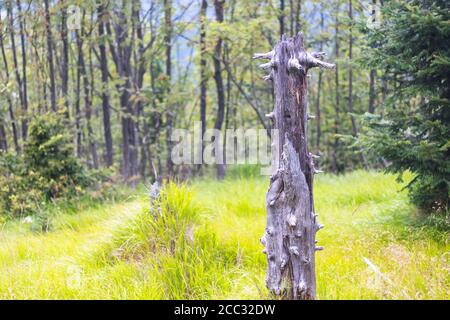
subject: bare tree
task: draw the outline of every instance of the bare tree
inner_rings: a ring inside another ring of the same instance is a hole
[[[301,32],[296,37],[288,39],[284,36],[271,52],[264,54],[256,54],[254,58],[270,59],[270,62],[261,65],[262,68],[270,70],[270,77],[274,83],[275,103],[273,112],[269,115],[273,122],[273,126],[278,132],[273,141],[274,148],[270,186],[266,196],[267,224],[261,242],[266,248],[262,251],[267,254],[268,268],[266,286],[277,298],[309,300],[316,298],[315,251],[323,248],[316,247],[315,234],[323,226],[318,223],[314,208],[313,193],[313,176],[320,171],[315,169],[313,160],[314,156],[308,151],[307,120],[307,72],[312,67],[334,68],[334,65],[321,61],[323,53],[309,53],[305,51]]]

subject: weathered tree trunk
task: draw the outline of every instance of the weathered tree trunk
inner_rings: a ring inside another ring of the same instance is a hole
[[[273,170],[270,180],[270,186],[266,196],[267,224],[261,243],[265,246],[263,252],[267,254],[268,264],[267,287],[277,298],[308,300],[316,298],[315,251],[323,248],[315,246],[315,234],[323,226],[318,223],[314,210],[313,195],[313,176],[320,171],[315,169],[313,161],[314,156],[309,152],[307,144],[307,71],[313,67],[334,68],[333,64],[323,62],[319,60],[325,53],[306,53],[303,43],[303,35],[300,33],[293,38],[282,37],[281,41],[275,46],[274,50],[266,54],[256,54],[254,58],[271,59],[260,67],[271,70],[270,75],[274,85],[275,103],[273,112],[268,115],[273,120],[273,128],[278,131],[274,136]]]

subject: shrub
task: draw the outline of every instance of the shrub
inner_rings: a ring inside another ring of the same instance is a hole
[[[81,193],[91,182],[83,167],[75,157],[72,143],[69,133],[64,126],[63,121],[58,115],[47,114],[36,117],[30,124],[28,141],[24,144],[23,153],[19,155],[5,154],[0,157],[0,210],[13,216],[38,212],[50,201],[62,197],[69,197]]]

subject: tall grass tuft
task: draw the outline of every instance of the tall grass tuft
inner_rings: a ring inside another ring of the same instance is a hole
[[[130,218],[113,233],[113,237],[109,244],[109,254],[108,261],[113,264],[123,260],[134,263],[147,263],[153,266],[153,276],[160,285],[161,293],[164,298],[174,299],[205,298],[211,297],[216,290],[230,285],[225,275],[235,260],[235,253],[228,250],[218,242],[214,231],[204,225],[198,225],[201,218],[201,208],[194,203],[192,191],[185,185],[178,185],[173,182],[165,185],[157,199],[151,202],[150,207],[142,210],[142,212]]]

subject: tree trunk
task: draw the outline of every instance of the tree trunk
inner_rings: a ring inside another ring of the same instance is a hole
[[[92,166],[95,170],[99,168],[99,164],[96,144],[95,143],[94,134],[91,121],[92,115],[92,104],[90,90],[93,90],[93,86],[89,82],[83,48],[84,39],[81,37],[84,37],[84,12],[83,14],[83,19],[81,27],[81,31],[76,30],[76,38],[78,49],[78,63],[83,81],[85,111],[87,134],[87,139],[89,146],[89,151],[91,155],[92,161]]]
[[[294,0],[289,0],[289,4],[290,22],[290,36],[293,36],[295,31],[294,28],[295,28],[294,24],[295,20],[295,15]]]
[[[62,54],[61,77],[61,85],[64,104],[65,109],[64,112],[66,119],[68,119],[70,114],[69,111],[68,82],[69,84],[69,47],[68,40],[67,17],[67,9],[65,1],[61,0],[60,2],[61,8],[61,30],[60,34],[62,43]]]
[[[165,36],[166,72],[168,84],[166,99],[166,102],[170,100],[170,92],[172,72],[172,53],[171,55],[172,45],[171,43],[172,39],[172,15],[171,17],[172,1],[170,0],[164,0],[164,4],[165,32]],[[173,177],[173,163],[171,158],[172,146],[171,136],[173,127],[173,118],[174,114],[172,111],[172,106],[168,105],[166,115],[166,133],[167,131],[166,141],[167,149],[168,153],[166,162],[167,168],[167,172],[169,177]]]
[[[307,53],[304,48],[303,36],[300,32],[296,37],[287,39],[284,35],[281,41],[275,46],[274,50],[266,54],[256,54],[255,58],[271,59],[269,63],[261,64],[262,68],[271,70],[270,75],[274,85],[275,99],[274,111],[269,115],[273,122],[273,128],[278,132],[274,136],[273,166],[269,189],[266,196],[267,224],[261,243],[266,247],[263,251],[267,255],[268,263],[267,288],[278,298],[307,300],[316,299],[315,251],[323,248],[315,246],[315,234],[322,226],[318,224],[314,210],[313,193],[313,175],[319,172],[314,168],[313,155],[308,151],[307,122],[307,70],[314,67],[334,68],[334,65],[323,62],[318,58],[324,57],[322,53]]]
[[[0,123],[0,151],[5,152],[9,151],[8,150],[8,147],[6,133],[3,121],[3,119]]]
[[[222,45],[223,41],[220,35],[215,46],[213,59],[214,63],[214,79],[216,84],[217,94],[217,116],[214,128],[220,131],[224,120],[225,110],[225,102],[224,87],[222,75],[222,68],[221,64],[222,56]],[[217,23],[222,23],[224,19],[224,7],[223,9],[224,1],[222,0],[215,0],[214,4]],[[218,179],[223,179],[225,175],[225,166],[223,162],[216,165]],[[221,153],[223,150],[220,150]]]
[[[375,89],[375,84],[376,70],[372,69],[370,70],[369,83],[369,103],[368,112],[373,114],[375,111],[375,100],[376,96]],[[372,13],[371,11],[372,19],[372,23],[375,23],[376,19],[376,14],[375,10],[376,0],[372,0]]]
[[[296,33],[300,32],[301,26],[301,16],[300,18],[301,10],[301,4],[302,0],[296,0],[297,4],[295,18],[295,33]]]
[[[25,44],[24,24],[25,22],[23,15],[22,17],[21,1],[17,0],[17,6],[19,17],[20,38],[21,42],[22,64],[22,84],[23,104],[23,108],[22,131],[22,140],[26,141],[28,133],[28,122],[27,118],[28,106],[28,89],[26,69],[27,69],[27,58]]]
[[[321,118],[320,101],[321,97],[322,77],[322,70],[319,70],[318,81],[315,112],[316,114],[316,137],[315,146],[316,152],[319,152],[320,145],[321,131]],[[324,15],[322,11],[323,10],[323,6],[321,6],[321,15],[320,13],[321,19],[321,33],[323,33],[324,29]],[[320,52],[322,52],[323,48],[323,41],[321,38],[320,43]]]
[[[352,127],[352,132],[353,136],[357,137],[357,129],[356,122],[355,118],[352,113],[353,113],[353,67],[352,63],[353,55],[353,35],[352,31],[353,19],[353,12],[352,0],[349,0],[348,5],[349,5],[348,10],[349,21],[350,25],[349,28],[349,88],[348,95],[349,93],[348,103],[348,107],[351,119]]]
[[[337,159],[340,146],[339,139],[337,136],[339,134],[340,118],[340,99],[339,76],[339,67],[337,63],[335,70],[335,106],[334,131],[332,159],[332,164],[333,172],[337,173],[341,172],[341,167]],[[340,48],[339,47],[339,22],[338,18],[339,16],[339,0],[337,2],[335,22],[335,59],[338,60]]]
[[[109,94],[108,91],[108,66],[105,43],[106,37],[104,23],[105,14],[106,14],[104,6],[101,3],[98,8],[98,14],[99,18],[98,27],[99,35],[101,38],[99,40],[100,60],[100,64],[102,84],[102,103],[103,119],[104,137],[106,150],[104,158],[106,166],[109,167],[113,165],[113,143],[111,129]]]
[[[51,19],[49,9],[49,0],[44,0],[45,10],[46,29],[47,37],[47,58],[49,67],[50,89],[50,94],[51,108],[53,112],[57,112],[56,99],[55,76],[53,58],[53,44],[51,26]]]
[[[368,112],[373,114],[375,111],[375,77],[376,71],[373,69],[370,70],[369,83],[369,103]]]
[[[132,73],[131,64],[132,46],[134,42],[134,34],[129,32],[129,20],[126,15],[127,9],[127,2],[123,0],[121,10],[116,11],[117,19],[114,23],[114,27],[116,43],[110,42],[111,47],[111,51],[121,82],[118,86],[120,96],[122,135],[122,174],[125,180],[133,186],[136,182],[136,176],[138,172],[136,137],[136,125],[134,118],[133,104],[130,100],[132,85]],[[107,24],[107,30],[109,35],[111,35],[109,24]]]
[[[20,151],[19,139],[18,134],[17,125],[16,123],[12,100],[8,93],[7,95],[6,93],[6,97],[8,104],[8,109],[11,122],[11,127],[13,135],[13,140],[15,148],[16,153],[19,153]],[[8,62],[6,54],[5,49],[3,34],[4,33],[0,32],[0,45],[4,67],[4,68],[6,75],[6,79],[9,79],[10,77]],[[0,24],[1,22],[1,14],[0,16]]]
[[[285,31],[285,11],[284,13],[285,7],[285,2],[284,0],[280,0],[280,11],[278,19],[279,21],[280,36],[284,35]]]
[[[200,19],[200,110],[201,132],[203,138],[206,128],[206,98],[207,90],[206,63],[207,63],[205,55],[206,55],[206,21],[207,17],[206,13],[207,7],[207,0],[202,0],[201,6]],[[202,163],[203,161],[203,150],[204,146],[202,142],[201,155]],[[201,168],[202,166],[198,167]]]
[[[14,71],[16,79],[19,98],[20,104],[23,110],[25,110],[22,81],[20,74],[19,69],[17,54],[15,40],[15,32],[13,10],[12,6],[12,2],[13,1],[9,0],[7,4],[7,12],[9,23],[9,31],[10,35],[11,47],[13,61]],[[22,140],[23,138],[23,134],[25,130],[23,120],[22,122]]]
[[[76,136],[75,140],[76,146],[76,156],[81,159],[82,149],[82,139],[81,116],[80,106],[81,102],[81,57],[80,59],[81,53],[80,42],[81,42],[78,29],[76,30],[76,34],[78,49],[78,54],[76,78],[76,85],[74,94],[76,98],[75,105],[75,122]]]

